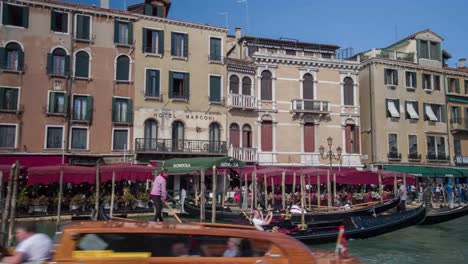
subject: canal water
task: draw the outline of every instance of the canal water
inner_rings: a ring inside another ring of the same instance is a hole
[[[444,223],[428,226],[417,226],[408,228],[376,237],[364,240],[348,240],[349,253],[361,259],[364,263],[373,264],[449,264],[468,263],[468,216]],[[53,236],[55,228],[55,222],[39,222],[38,230]],[[314,248],[329,249],[334,250],[336,244],[326,244],[310,246]]]

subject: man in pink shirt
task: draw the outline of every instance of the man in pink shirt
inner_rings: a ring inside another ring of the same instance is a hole
[[[152,186],[151,193],[150,193],[153,203],[155,207],[155,212],[154,221],[157,222],[161,222],[163,221],[162,212],[163,204],[166,200],[167,195],[166,184],[167,175],[165,169],[163,169],[163,171],[157,176],[156,176]]]

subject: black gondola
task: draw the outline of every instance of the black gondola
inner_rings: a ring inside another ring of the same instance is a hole
[[[305,214],[305,221],[309,222],[313,221],[332,220],[338,220],[353,216],[369,216],[382,213],[396,207],[399,203],[399,197],[385,202],[370,206],[342,211],[320,212],[309,212]],[[228,206],[224,208],[220,207],[217,207],[216,212],[216,217],[218,220],[233,221],[243,217],[241,213],[231,211]],[[200,214],[200,208],[193,203],[193,201],[186,200],[184,204],[184,210],[193,217],[198,217]],[[211,206],[206,206],[205,211],[205,218],[211,218]],[[292,221],[296,222],[300,221],[301,217],[300,215],[292,215]],[[281,213],[274,213],[274,217],[277,218],[281,216]]]
[[[424,219],[426,214],[426,207],[424,204],[416,209],[404,212],[399,212],[388,215],[380,215],[376,217],[370,216],[356,216],[350,217],[342,222],[345,227],[345,234],[347,238],[358,239],[363,239],[373,237],[401,229],[421,223]],[[335,222],[328,226],[321,225],[321,226],[308,225],[307,230],[299,230],[296,228],[290,229],[289,235],[305,243],[314,244],[336,242],[338,231],[338,229]]]
[[[466,206],[459,207],[452,209],[429,209],[426,216],[425,220],[420,224],[422,225],[427,225],[436,224],[452,220],[461,217],[468,215],[468,205],[464,205]]]

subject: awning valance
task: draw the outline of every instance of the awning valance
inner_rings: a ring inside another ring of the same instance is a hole
[[[186,158],[177,158],[166,160],[163,166],[166,169],[168,174],[188,174],[199,171],[208,171],[214,166],[221,169],[239,169],[245,167],[245,163],[241,161],[227,156],[222,157],[208,157]]]
[[[411,174],[416,176],[425,177],[468,177],[468,172],[465,176],[460,170],[449,167],[432,167],[422,166],[388,165],[383,165],[384,169],[387,170]]]

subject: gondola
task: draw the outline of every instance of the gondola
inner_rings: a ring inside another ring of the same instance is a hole
[[[396,207],[399,203],[399,197],[379,204],[359,208],[341,211],[321,212],[309,212],[305,214],[305,220],[309,222],[311,221],[338,220],[353,216],[368,216],[382,213]],[[216,212],[216,217],[218,220],[229,221],[234,221],[242,217],[242,213],[231,211],[229,207],[217,207]],[[192,200],[186,200],[184,204],[184,210],[193,217],[198,217],[200,214],[200,208],[194,204]],[[205,211],[205,218],[211,218],[211,206],[206,206]],[[292,215],[291,217],[294,222],[300,221],[301,215]],[[277,218],[281,216],[281,213],[275,212],[273,217]]]
[[[345,227],[345,234],[348,239],[363,239],[373,237],[415,225],[420,224],[424,219],[426,215],[426,208],[425,204],[423,204],[416,209],[404,212],[399,212],[387,215],[380,215],[376,217],[372,216],[353,216],[342,221],[342,223]],[[301,230],[296,227],[290,229],[284,230],[289,235],[305,243],[312,244],[318,244],[323,243],[336,242],[338,231],[337,224],[334,222],[327,226],[323,224],[319,226],[309,224],[305,230]]]
[[[466,206],[459,207],[452,209],[429,209],[426,216],[425,220],[420,224],[422,225],[429,225],[436,224],[452,220],[461,217],[468,215],[468,205],[464,205]]]

